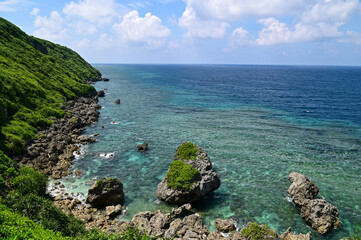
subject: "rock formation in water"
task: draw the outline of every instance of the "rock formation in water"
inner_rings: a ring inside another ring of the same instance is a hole
[[[288,192],[291,196],[294,203],[301,207],[301,215],[305,220],[309,222],[316,231],[321,234],[324,234],[328,232],[333,229],[337,229],[341,224],[341,223],[338,217],[338,209],[334,206],[323,199],[313,199],[318,195],[319,189],[316,185],[309,181],[307,177],[302,174],[295,172],[291,172],[288,177],[292,183],[288,190]]]
[[[145,143],[137,145],[137,147],[138,151],[142,152],[146,152],[148,149],[149,143],[145,142]]]
[[[94,207],[101,207],[113,205],[116,205],[122,202],[123,202],[124,198],[123,185],[119,179],[115,178],[100,178],[88,191],[88,195],[86,200],[87,202],[88,203]]]
[[[190,203],[198,200],[207,194],[219,188],[221,183],[217,175],[217,173],[212,170],[212,164],[205,150],[195,144],[187,142],[179,146],[176,151],[174,159],[162,181],[158,185],[156,194],[157,193],[158,198],[167,202],[177,204]]]

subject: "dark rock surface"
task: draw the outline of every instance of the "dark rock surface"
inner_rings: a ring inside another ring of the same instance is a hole
[[[190,165],[198,170],[200,174],[200,177],[196,179],[191,190],[187,191],[182,191],[168,187],[167,181],[167,175],[165,175],[161,182],[158,184],[156,193],[158,198],[165,201],[165,202],[178,204],[191,203],[200,199],[204,196],[219,188],[221,184],[220,180],[218,177],[217,173],[212,170],[212,164],[205,150],[200,147],[195,145],[197,149],[196,158],[195,160],[191,160],[179,159],[176,154],[174,160],[180,160]]]
[[[86,201],[88,203],[92,206],[95,207],[102,207],[112,205],[116,205],[123,202],[124,198],[123,185],[119,179],[117,178],[100,178],[88,191],[88,195]]]
[[[292,183],[289,188],[288,192],[291,196],[293,202],[301,206],[302,206],[304,201],[307,199],[312,199],[317,196],[318,192],[319,192],[319,188],[313,183],[304,175],[296,172],[291,172],[288,177],[289,179]]]
[[[312,225],[313,228],[317,230],[318,233],[323,234],[328,232],[333,229],[336,229],[340,227],[341,223],[338,217],[339,213],[337,208],[323,199],[314,199],[305,201],[301,209],[301,216]]]
[[[120,104],[120,99],[118,99],[113,103],[117,104]]]
[[[148,149],[149,143],[145,142],[145,143],[137,145],[137,147],[138,151],[142,152],[146,152]]]
[[[98,97],[104,97],[105,95],[105,94],[104,90],[100,90],[99,92],[98,90]]]
[[[23,153],[15,158],[19,163],[29,165],[51,177],[57,179],[72,174],[69,170],[74,157],[73,152],[77,151],[82,144],[86,144],[89,142],[94,142],[96,138],[88,136],[79,136],[83,130],[85,126],[89,125],[97,121],[99,116],[98,107],[98,96],[87,98],[82,96],[75,101],[69,101],[63,108],[65,115],[63,118],[55,120],[52,126],[43,129],[39,129],[37,137],[27,142],[23,149]]]

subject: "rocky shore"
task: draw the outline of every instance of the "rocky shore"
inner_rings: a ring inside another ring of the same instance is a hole
[[[97,121],[100,113],[96,111],[102,107],[98,103],[98,93],[94,92],[90,97],[81,97],[76,100],[67,102],[67,103],[62,109],[66,112],[63,118],[54,120],[54,122],[50,127],[43,129],[39,129],[37,136],[33,139],[27,142],[23,149],[23,154],[16,157],[17,161],[21,164],[25,164],[41,171],[51,178],[58,179],[73,174],[70,170],[74,155],[73,153],[77,151],[81,145],[96,141],[95,136],[88,136],[80,135],[85,127]]]

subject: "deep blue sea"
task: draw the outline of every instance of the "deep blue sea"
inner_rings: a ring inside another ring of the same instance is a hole
[[[197,211],[204,213],[205,221],[212,231],[214,218],[231,218],[241,227],[251,221],[267,225],[281,233],[289,227],[294,231],[304,233],[311,231],[314,239],[339,239],[348,235],[361,225],[361,67],[285,66],[209,65],[110,65],[94,64],[110,82],[96,82],[95,87],[99,90],[105,89],[106,95],[99,103],[103,106],[99,121],[87,129],[85,134],[99,133],[98,141],[85,147],[85,152],[73,165],[73,169],[79,169],[86,173],[79,179],[67,179],[73,190],[86,194],[91,179],[106,176],[118,177],[123,183],[126,197],[125,204],[129,214],[122,219],[129,219],[138,211],[161,209],[168,210],[172,207],[157,200],[156,188],[166,172],[178,145],[186,141],[191,141],[201,146],[207,151],[222,182],[220,189],[193,205]],[[286,191],[290,184],[287,176],[292,170],[303,173],[320,188],[319,197],[323,197],[338,208],[343,225],[340,229],[321,237],[301,218],[299,209],[290,202]],[[150,150],[147,154],[137,152],[136,145],[145,141],[150,142]],[[113,102],[118,99],[122,102],[118,105]]]

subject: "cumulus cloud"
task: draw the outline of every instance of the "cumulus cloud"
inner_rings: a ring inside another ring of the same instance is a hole
[[[68,25],[74,28],[77,34],[82,35],[92,34],[96,32],[97,32],[97,27],[94,25],[90,23],[81,21],[77,21]]]
[[[34,24],[38,29],[33,34],[37,37],[46,39],[51,41],[55,41],[64,40],[67,36],[67,29],[65,29],[63,25],[64,21],[63,19],[57,11],[52,11],[50,17],[43,16],[36,15],[36,18]]]
[[[35,16],[39,14],[40,10],[39,8],[32,8],[34,9],[30,12],[30,16],[31,15]]]
[[[249,35],[248,31],[244,29],[241,27],[240,27],[236,29],[232,32],[231,43],[231,47],[235,47],[245,45],[250,45]]]
[[[69,16],[78,17],[85,19],[88,21],[103,24],[109,23],[113,21],[116,16],[118,16],[117,9],[121,6],[113,0],[78,0],[77,3],[72,1],[65,6],[63,10],[64,13]]]
[[[141,42],[146,42],[150,48],[157,48],[163,43],[163,39],[169,36],[171,34],[171,30],[161,24],[161,19],[151,13],[147,13],[144,17],[140,17],[138,12],[135,10],[130,12],[123,16],[123,20],[119,23],[115,23],[112,28],[121,38],[128,41]]]
[[[179,20],[179,26],[180,26],[187,29],[188,31],[185,36],[187,37],[208,38],[220,38],[224,36],[227,28],[229,27],[229,24],[225,22],[216,21],[212,20],[204,21],[206,20],[200,20],[197,16],[195,11],[191,7],[187,6],[186,9],[183,14]]]
[[[247,42],[246,44],[259,45],[272,45],[286,43],[306,42],[320,40],[324,39],[341,37],[344,33],[339,30],[340,26],[344,24],[348,17],[360,7],[360,2],[357,0],[348,0],[344,1],[338,0],[329,0],[327,1],[321,1],[310,7],[305,11],[303,13],[299,22],[292,28],[272,17],[258,20],[258,23],[262,24],[263,28],[259,33],[257,39],[251,43]],[[238,43],[238,45],[242,45],[241,37],[232,36],[235,40],[232,41]]]

